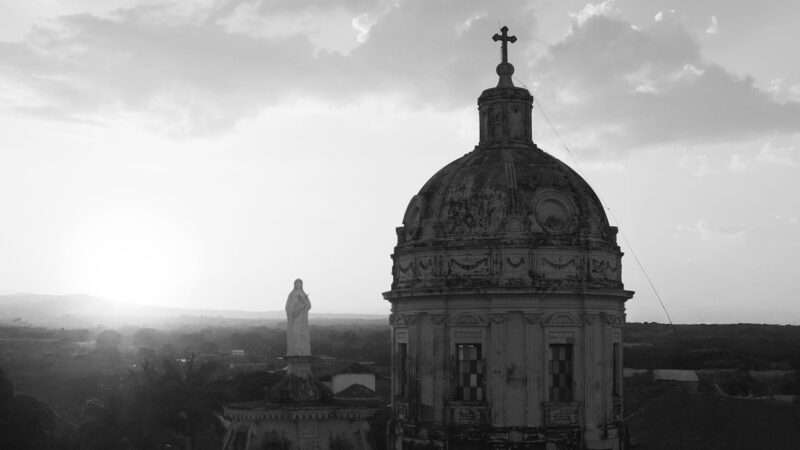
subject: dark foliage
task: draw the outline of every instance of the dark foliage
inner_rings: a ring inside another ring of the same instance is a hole
[[[701,393],[690,393],[675,385],[660,383],[646,387],[628,382],[626,386],[626,413],[629,417],[628,424],[638,450],[693,450],[697,449],[712,450],[746,449],[795,450],[800,439],[800,405],[724,397],[711,392]]]
[[[191,359],[184,365],[166,359],[157,367],[146,363],[139,371],[130,373],[126,379],[105,398],[88,401],[84,411],[84,420],[79,429],[82,450],[95,450],[132,447],[138,449],[160,449],[167,445],[177,448],[209,449],[219,448],[221,431],[216,415],[219,411],[221,399],[209,388],[219,368],[212,363],[197,364]]]
[[[800,369],[800,326],[761,325],[757,324],[707,325],[670,325],[650,323],[627,323],[624,330],[626,346],[625,353],[625,367],[648,369],[661,368],[684,369],[733,369],[756,370],[781,369]]]

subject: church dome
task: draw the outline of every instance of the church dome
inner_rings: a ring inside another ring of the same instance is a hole
[[[601,203],[589,185],[574,171],[555,157],[532,145],[488,148],[476,147],[473,151],[450,163],[433,176],[412,199],[403,218],[402,233],[397,237],[401,245],[431,245],[458,240],[491,239],[532,239],[539,245],[575,245],[600,247],[610,243],[611,231]]]
[[[538,147],[532,140],[533,97],[526,89],[514,86],[511,77],[515,69],[507,60],[507,44],[516,40],[504,26],[491,39],[501,42],[501,63],[497,66],[498,86],[484,90],[478,100],[480,140],[473,150],[437,171],[410,201],[397,232],[397,244],[392,255],[392,286],[383,296],[391,303],[392,378],[391,389],[392,426],[388,428],[393,449],[415,448],[420,443],[439,448],[620,448],[622,411],[622,327],[626,302],[634,293],[624,289],[621,278],[621,252],[616,240],[617,229],[609,224],[602,204],[588,184],[567,165]]]
[[[610,226],[601,202],[585,180],[567,165],[538,147],[532,140],[531,117],[534,99],[526,88],[514,87],[511,77],[515,69],[507,61],[504,47],[503,62],[497,66],[498,86],[484,90],[478,100],[480,135],[479,143],[472,151],[447,165],[434,175],[411,200],[404,215],[402,226],[397,228],[397,244],[395,248],[392,291],[386,294],[389,299],[412,291],[426,293],[492,287],[517,289],[522,288],[622,288],[619,270],[621,253],[616,241],[617,227]]]

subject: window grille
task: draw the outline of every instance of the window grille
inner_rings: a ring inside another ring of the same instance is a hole
[[[550,401],[557,402],[569,402],[573,401],[573,379],[574,375],[573,348],[573,344],[550,344],[550,373],[551,377],[550,390]]]
[[[481,344],[464,344],[460,343],[456,345],[457,375],[456,400],[463,401],[472,401],[477,402],[484,401],[484,379],[481,349]]]

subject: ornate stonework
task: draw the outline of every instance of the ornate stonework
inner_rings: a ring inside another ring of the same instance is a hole
[[[393,351],[392,407],[395,415],[390,426],[393,448],[618,448],[615,418],[621,417],[621,399],[612,397],[611,379],[621,379],[621,325],[624,321],[624,302],[633,295],[622,287],[621,252],[616,239],[617,229],[609,224],[604,208],[590,186],[573,170],[532,142],[531,119],[533,96],[512,83],[513,66],[507,61],[507,44],[515,41],[505,28],[494,39],[503,43],[498,85],[483,92],[478,99],[480,139],[474,150],[440,169],[411,199],[397,233],[397,244],[393,253],[392,286],[383,296],[392,303]],[[567,370],[569,376],[553,377]]]

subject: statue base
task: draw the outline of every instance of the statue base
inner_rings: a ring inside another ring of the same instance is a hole
[[[268,393],[268,400],[277,403],[310,403],[323,402],[329,399],[332,395],[327,387],[315,379],[312,374],[311,365],[314,358],[309,355],[288,355],[283,358],[288,363],[286,376],[270,389]]]
[[[288,355],[283,358],[288,362],[287,373],[288,375],[292,375],[303,378],[313,377],[312,376],[311,364],[314,358],[309,355]]]

